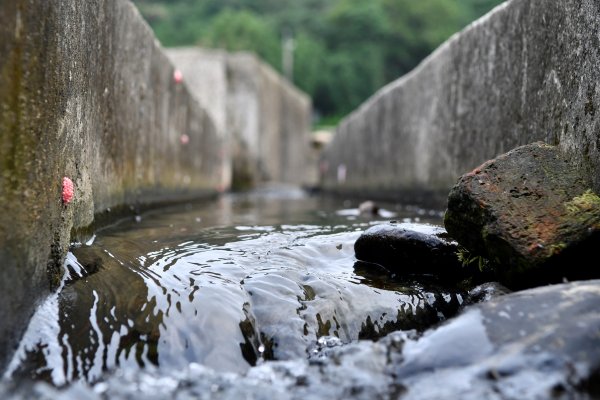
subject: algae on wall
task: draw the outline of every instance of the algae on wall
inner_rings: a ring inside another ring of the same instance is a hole
[[[2,297],[0,310],[0,367],[7,360],[32,311],[36,300],[48,292],[52,275],[56,275],[59,264],[59,247],[68,244],[68,233],[61,235],[60,230],[66,228],[67,211],[60,205],[60,170],[64,170],[65,162],[62,156],[65,140],[56,134],[60,117],[65,113],[66,93],[70,88],[60,76],[57,36],[47,32],[60,32],[54,6],[39,3],[39,15],[32,15],[27,1],[2,2],[0,8],[0,144],[0,202],[2,209],[0,216],[0,282]]]

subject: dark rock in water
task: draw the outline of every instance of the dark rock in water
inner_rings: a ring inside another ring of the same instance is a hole
[[[460,279],[464,278],[465,272],[457,257],[458,245],[449,238],[444,228],[430,225],[406,223],[378,224],[366,230],[356,241],[354,247],[356,258],[361,261],[380,265],[392,272],[401,276],[414,274],[425,275],[432,275],[440,277],[454,277]]]
[[[400,398],[404,400],[453,399],[598,399],[598,379],[600,372],[600,280],[543,287],[501,296],[489,302],[467,308],[460,316],[418,337],[415,331],[395,331],[377,342],[361,341],[345,344],[335,337],[321,337],[309,351],[309,357],[285,361],[264,362],[242,374],[223,374],[191,362],[186,368],[159,371],[149,368],[140,371],[126,370],[121,373],[107,375],[93,384],[80,382],[59,390],[41,382],[34,385],[22,385],[13,393],[10,386],[0,386],[0,397],[7,399],[35,398],[40,399],[126,399],[143,398],[147,400],[170,398],[185,399],[199,398],[232,399],[244,398],[263,399],[379,399]]]
[[[539,142],[517,148],[485,163],[471,172],[461,177],[450,193],[444,223],[450,235],[472,253],[488,258],[503,283],[515,287],[525,287],[576,279],[587,279],[600,277],[600,270],[590,267],[586,259],[595,254],[600,243],[600,197],[591,190],[592,180],[580,171],[554,147]]]

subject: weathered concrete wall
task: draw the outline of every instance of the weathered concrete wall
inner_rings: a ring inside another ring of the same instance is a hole
[[[168,55],[182,72],[192,91],[224,130],[224,136],[228,141],[233,164],[233,184],[242,186],[271,181],[299,184],[306,183],[309,165],[311,100],[270,67],[250,53],[225,53],[221,51],[196,48],[176,48],[167,50]]]
[[[223,159],[221,179],[223,190],[231,187],[232,167],[229,130],[227,128],[227,92],[228,88],[226,63],[227,59],[227,52],[220,50],[208,50],[195,47],[184,47],[186,48],[165,49],[166,54],[182,74],[186,85],[214,122],[219,136],[224,144],[220,154]]]
[[[40,0],[13,0],[0,2],[0,205],[0,370],[15,346],[35,304],[49,289],[70,241],[70,234],[91,224],[97,214],[114,207],[153,203],[213,193],[221,184],[221,140],[212,121],[189,94],[185,86],[174,82],[172,66],[133,5],[124,0],[53,1]],[[75,185],[75,197],[71,203],[63,205],[61,199],[62,176],[70,177]]]
[[[228,84],[227,86],[226,65],[228,53],[222,50],[214,49],[205,49],[197,47],[183,47],[179,48],[166,48],[165,53],[179,70],[183,73],[183,78],[190,90],[214,121],[220,134],[225,134],[227,113],[226,109]]]
[[[412,72],[382,89],[340,124],[335,137],[324,153],[322,164],[328,168],[322,177],[322,185],[325,190],[425,202],[436,197],[442,201],[459,176],[483,162],[520,145],[539,140],[558,145],[584,171],[593,174],[596,192],[600,191],[600,38],[600,3],[595,0],[513,0],[502,5],[449,40]]]

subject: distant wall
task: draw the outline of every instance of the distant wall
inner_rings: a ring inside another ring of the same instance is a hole
[[[223,159],[223,166],[221,178],[223,189],[229,188],[231,184],[232,172],[232,165],[230,144],[231,136],[228,129],[228,113],[227,109],[228,97],[227,71],[226,66],[228,54],[221,50],[207,50],[194,47],[187,48],[165,49],[166,54],[182,74],[186,85],[214,122],[219,136],[223,144],[221,155]]]
[[[70,234],[91,224],[96,216],[111,208],[178,200],[212,194],[222,187],[223,151],[222,140],[212,120],[191,96],[185,86],[174,82],[172,66],[133,5],[124,0],[51,1],[41,0],[11,0],[0,2],[0,205],[0,370],[4,366],[25,327],[37,301],[46,294],[55,279],[70,240]],[[61,199],[61,183],[63,176],[71,177],[75,185],[75,198],[69,205],[63,205]]]
[[[232,164],[234,185],[245,186],[270,181],[299,184],[306,184],[307,170],[313,166],[309,164],[309,137],[311,118],[311,101],[307,96],[292,85],[269,66],[250,53],[225,53],[221,51],[196,48],[177,48],[166,51],[168,55],[182,72],[192,91],[224,130],[223,136],[228,140]]]
[[[512,0],[496,9],[449,40],[412,72],[383,88],[341,123],[334,138],[323,154],[321,184],[324,189],[333,192],[425,202],[436,199],[438,204],[444,204],[445,197],[457,178],[486,160],[520,145],[538,140],[559,145],[582,170],[594,176],[596,192],[600,190],[600,2],[594,0]]]

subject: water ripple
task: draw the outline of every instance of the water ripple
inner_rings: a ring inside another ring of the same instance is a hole
[[[351,221],[342,213],[331,212],[329,220],[315,212],[311,218],[293,216],[285,206],[285,217],[268,217],[263,225],[248,213],[228,225],[217,224],[222,218],[210,210],[147,216],[131,225],[97,233],[94,242],[74,248],[67,258],[64,287],[42,307],[34,319],[34,328],[50,320],[45,329],[29,329],[9,374],[35,376],[58,384],[81,379],[95,381],[106,371],[117,368],[136,369],[152,366],[159,369],[176,370],[195,363],[223,372],[243,372],[263,359],[287,360],[306,356],[308,347],[321,337],[336,337],[344,343],[363,338],[376,339],[396,329],[424,329],[458,309],[460,293],[411,283],[391,282],[379,285],[356,269],[353,244],[363,230],[370,226],[370,221]],[[45,311],[45,319],[37,315]]]

